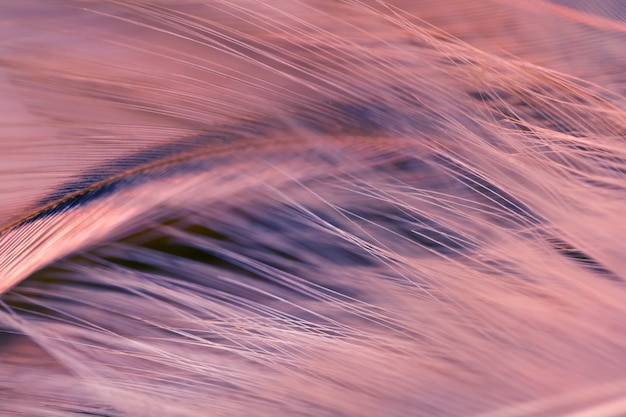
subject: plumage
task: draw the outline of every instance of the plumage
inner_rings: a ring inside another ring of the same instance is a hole
[[[0,6],[0,87],[3,91],[0,150],[0,414],[10,416],[244,416],[617,416],[624,412],[626,236],[626,193],[624,7],[618,1],[327,1],[151,1],[29,0]]]

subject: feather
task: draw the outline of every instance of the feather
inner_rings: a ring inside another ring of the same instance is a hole
[[[192,416],[289,415],[310,416],[616,416],[624,412],[624,321],[626,170],[624,79],[624,8],[619,2],[549,1],[312,1],[266,2],[260,0],[195,2],[155,1],[30,0],[0,6],[0,84],[5,95],[0,142],[0,410],[5,415]]]

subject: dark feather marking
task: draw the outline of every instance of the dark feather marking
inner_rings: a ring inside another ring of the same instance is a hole
[[[277,133],[289,128],[282,118],[218,126],[213,132],[187,137],[177,142],[158,146],[105,163],[66,183],[36,203],[36,213],[6,229],[10,230],[91,202],[109,195],[127,186],[135,185],[148,178],[146,173],[155,167],[159,169],[170,161],[178,162],[178,169],[163,170],[162,175],[170,176],[181,172],[186,161],[195,157],[197,152],[207,148],[234,145],[244,140],[259,141],[258,145],[263,146],[262,140],[273,133]],[[361,103],[343,103],[332,101],[321,107],[313,105],[306,109],[300,107],[292,117],[298,127],[320,134],[334,135],[349,134],[365,137],[385,136],[409,121],[424,130],[429,125],[425,119],[418,120],[406,114],[404,109],[385,104],[365,101]],[[415,105],[422,106],[413,99]],[[188,163],[187,172],[192,167]],[[201,169],[205,166],[195,166]]]

